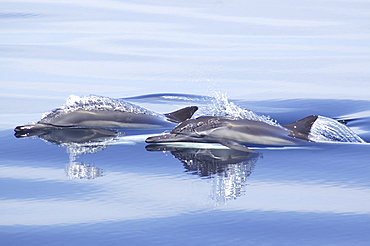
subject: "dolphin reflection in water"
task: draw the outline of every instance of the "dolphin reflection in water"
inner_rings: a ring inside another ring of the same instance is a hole
[[[32,131],[25,136],[23,133],[17,133],[21,138],[25,137],[36,136],[46,141],[66,148],[66,150],[69,155],[69,161],[65,168],[66,175],[70,179],[93,179],[104,176],[104,170],[95,166],[94,164],[77,161],[78,157],[82,155],[96,153],[103,150],[116,141],[121,133],[111,129],[93,128],[47,128]]]
[[[212,179],[212,185],[211,196],[214,201],[221,204],[229,200],[236,199],[246,193],[247,179],[250,175],[261,154],[235,150],[226,148],[221,149],[209,147],[205,148],[193,148],[185,146],[169,146],[152,144],[145,147],[149,151],[168,151],[176,158],[183,163],[186,172],[199,176],[203,178],[208,178]]]

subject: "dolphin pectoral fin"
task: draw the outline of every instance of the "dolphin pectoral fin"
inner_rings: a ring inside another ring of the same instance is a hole
[[[181,109],[170,113],[164,114],[167,118],[167,120],[171,122],[178,123],[182,122],[192,117],[192,116],[198,109],[198,107],[196,106],[191,106],[189,107],[183,108]]]
[[[237,143],[236,142],[224,141],[219,143],[231,149],[240,151],[252,153],[257,153],[253,150],[252,150],[245,146]]]
[[[300,120],[286,125],[284,125],[282,126],[286,128],[292,132],[288,135],[295,138],[306,140],[309,140],[308,137],[309,134],[312,126],[318,117],[317,115],[311,115]]]

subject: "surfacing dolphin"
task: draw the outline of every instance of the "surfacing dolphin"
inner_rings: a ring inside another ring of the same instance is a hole
[[[174,112],[163,115],[148,111],[140,112],[126,112],[121,110],[95,109],[86,109],[82,108],[69,112],[62,109],[57,109],[50,113],[35,124],[19,126],[15,127],[16,136],[28,136],[35,132],[46,129],[67,128],[137,128],[153,128],[174,125],[169,122],[178,123],[188,119],[197,111],[198,107],[194,106],[183,108]]]
[[[206,116],[188,120],[183,122],[176,127],[169,133],[157,136],[147,138],[145,142],[149,143],[189,142],[214,143],[218,143],[226,146],[232,149],[241,151],[254,152],[246,146],[283,146],[302,145],[310,141],[309,136],[311,127],[319,116],[313,115],[292,123],[282,126],[269,124],[259,121],[244,119],[238,119],[227,117]]]

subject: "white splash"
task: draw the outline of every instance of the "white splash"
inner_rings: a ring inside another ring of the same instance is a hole
[[[327,117],[322,116],[318,116],[317,120],[313,123],[309,136],[309,140],[316,142],[345,142],[362,143],[366,142],[360,138],[356,133],[354,133],[351,129],[335,120]]]
[[[233,102],[230,102],[226,94],[215,92],[214,95],[210,101],[209,105],[204,108],[199,110],[198,115],[215,116],[225,116],[240,119],[245,119],[259,121],[264,122],[270,125],[280,126],[276,121],[272,119],[268,116],[263,115],[259,115],[250,110],[242,108],[238,105]]]

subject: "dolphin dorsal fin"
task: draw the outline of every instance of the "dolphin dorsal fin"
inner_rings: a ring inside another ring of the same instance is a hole
[[[196,106],[189,106],[191,107],[186,107],[170,113],[164,114],[167,118],[167,120],[171,122],[178,123],[182,122],[192,117],[194,113],[198,110],[198,107]]]
[[[305,140],[309,140],[308,137],[309,134],[312,126],[318,117],[317,115],[311,115],[295,122],[285,125],[282,126],[286,128],[291,131],[291,134],[289,134],[289,136]]]

